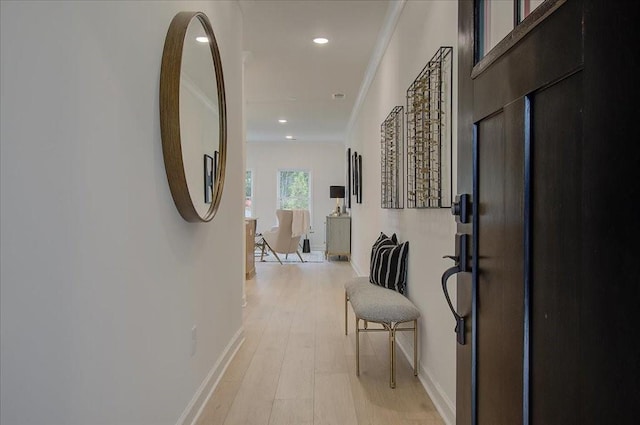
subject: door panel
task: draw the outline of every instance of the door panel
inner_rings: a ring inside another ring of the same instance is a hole
[[[522,399],[523,303],[513,300],[521,300],[523,295],[523,275],[522,262],[523,254],[523,203],[523,145],[522,141],[523,123],[523,102],[519,101],[507,106],[501,111],[478,123],[478,191],[475,195],[479,199],[478,248],[478,262],[477,305],[478,315],[477,330],[478,334],[477,363],[478,423],[495,424],[516,424],[522,419]]]
[[[534,424],[578,424],[579,400],[579,356],[587,347],[582,347],[579,337],[581,327],[578,302],[583,271],[581,260],[582,233],[581,212],[582,204],[581,161],[582,119],[582,72],[532,95],[532,208],[531,215],[532,219],[531,340],[531,419]]]

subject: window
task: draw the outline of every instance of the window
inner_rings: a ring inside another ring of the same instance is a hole
[[[310,173],[305,170],[280,170],[278,176],[278,208],[283,209],[305,209],[310,210],[310,201],[311,197],[310,190]]]
[[[476,46],[477,62],[481,59],[513,30],[515,26],[524,20],[531,12],[542,4],[545,0],[476,0],[477,32],[477,37],[478,45]]]
[[[246,170],[245,179],[245,217],[253,217],[253,178],[251,170]]]
[[[518,22],[522,22],[532,11],[542,4],[544,0],[519,0],[518,11],[519,15]]]
[[[511,32],[514,27],[514,12],[515,2],[507,1],[485,0],[481,1],[480,12],[480,23],[482,30],[481,34],[480,57],[484,56],[488,52],[494,47],[507,35]]]

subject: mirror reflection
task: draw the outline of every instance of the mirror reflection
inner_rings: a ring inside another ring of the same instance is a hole
[[[184,170],[190,197],[199,216],[206,216],[213,200],[213,184],[217,179],[216,172],[219,167],[220,139],[218,96],[214,64],[211,52],[210,41],[200,20],[192,19],[187,29],[184,41],[180,79],[180,134],[182,145]]]

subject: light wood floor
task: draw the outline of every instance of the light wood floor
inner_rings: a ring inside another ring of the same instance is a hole
[[[353,314],[349,316],[349,336],[344,335],[343,282],[355,274],[347,261],[297,264],[256,263],[257,275],[245,285],[248,304],[244,309],[245,340],[199,418],[198,425],[319,425],[332,424],[339,425],[444,424],[403,354],[398,351],[397,388],[392,390],[388,383],[388,341],[386,333],[361,333],[361,377],[355,377],[355,346]]]

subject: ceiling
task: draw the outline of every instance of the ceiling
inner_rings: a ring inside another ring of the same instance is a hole
[[[246,138],[248,142],[285,142],[287,134],[299,142],[344,142],[351,114],[385,19],[390,2],[386,0],[365,1],[301,0],[276,1],[272,0],[240,0],[244,18],[243,28],[245,59]],[[317,37],[327,37],[330,43],[318,45],[311,41]],[[332,99],[335,93],[345,94],[344,99]],[[287,124],[280,124],[277,119],[288,119]]]

